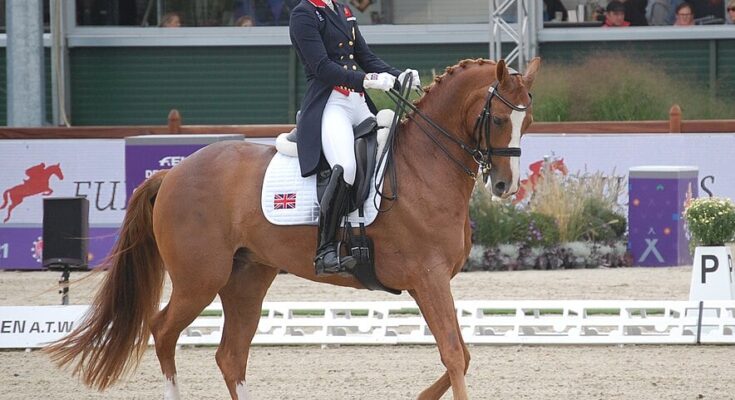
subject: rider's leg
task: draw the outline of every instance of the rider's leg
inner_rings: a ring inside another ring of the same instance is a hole
[[[347,184],[352,185],[355,179],[356,165],[354,150],[353,115],[354,103],[350,98],[351,96],[360,96],[352,92],[350,97],[346,96],[339,92],[333,91],[327,103],[322,116],[322,128],[321,132],[322,150],[326,159],[331,167],[339,165],[344,169],[344,179]]]
[[[370,110],[363,96],[355,95],[351,95],[350,99],[353,112],[351,114],[351,122],[354,127],[358,125],[367,119],[371,117],[376,117]]]
[[[350,256],[339,257],[337,250],[337,232],[348,202],[350,186],[354,183],[356,168],[354,149],[354,140],[351,119],[352,107],[348,97],[336,91],[331,94],[324,111],[322,118],[322,150],[329,164],[333,167],[332,176],[323,196],[320,206],[319,227],[319,240],[315,260],[315,271],[317,275],[343,272],[351,269],[356,265],[356,260]]]

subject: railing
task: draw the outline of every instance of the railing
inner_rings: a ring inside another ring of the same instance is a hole
[[[261,125],[184,125],[182,117],[176,109],[169,112],[167,125],[131,126],[87,126],[24,128],[0,128],[0,139],[64,139],[123,138],[128,136],[174,134],[242,134],[249,138],[264,138],[275,137],[281,133],[290,131],[295,125],[289,124]],[[539,122],[532,124],[528,131],[529,134],[605,133],[735,133],[735,120],[683,120],[681,109],[677,104],[670,108],[669,120],[653,121],[606,122]]]

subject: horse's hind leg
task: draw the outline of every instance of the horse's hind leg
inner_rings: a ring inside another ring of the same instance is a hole
[[[196,258],[192,257],[187,259],[185,254],[172,260],[171,257],[165,259],[172,282],[172,290],[171,297],[167,306],[153,318],[151,325],[151,331],[155,340],[156,353],[166,382],[164,396],[164,400],[179,400],[179,395],[176,377],[175,352],[178,339],[180,334],[201,312],[208,305],[212,302],[220,288],[225,285],[231,266],[231,259],[227,257]],[[199,279],[195,279],[194,271],[201,271],[206,265],[208,273],[199,275]],[[227,254],[227,252],[213,252],[209,254]]]
[[[436,341],[443,363],[447,369],[446,375],[451,385],[454,400],[467,400],[468,396],[465,381],[465,374],[469,357],[464,356],[467,350],[462,338],[450,289],[449,277],[436,276],[427,276],[421,284],[413,290],[409,291],[416,301]],[[419,400],[439,400],[447,388],[444,376],[442,376],[438,381],[419,395]]]
[[[250,345],[256,331],[260,318],[263,298],[278,273],[277,269],[254,263],[249,263],[245,260],[236,256],[232,273],[227,284],[220,292],[225,318],[223,335],[216,356],[217,363],[220,368],[232,399],[243,400],[249,399],[246,384],[246,371]]]

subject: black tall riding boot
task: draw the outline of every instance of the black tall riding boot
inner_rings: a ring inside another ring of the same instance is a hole
[[[318,247],[314,261],[316,275],[331,274],[347,272],[353,269],[357,261],[351,256],[340,257],[337,250],[337,232],[347,206],[350,186],[343,180],[343,170],[341,166],[335,165],[320,204]]]

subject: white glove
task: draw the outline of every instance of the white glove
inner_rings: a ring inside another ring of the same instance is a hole
[[[417,70],[409,69],[407,69],[399,75],[398,80],[399,84],[403,84],[404,80],[404,78],[409,74],[413,75],[412,76],[412,89],[415,88],[421,88],[421,82],[420,84],[419,74]]]
[[[388,91],[394,86],[396,78],[392,75],[384,72],[385,73],[370,73],[366,74],[363,84],[364,88],[369,89],[375,89],[384,91]]]

